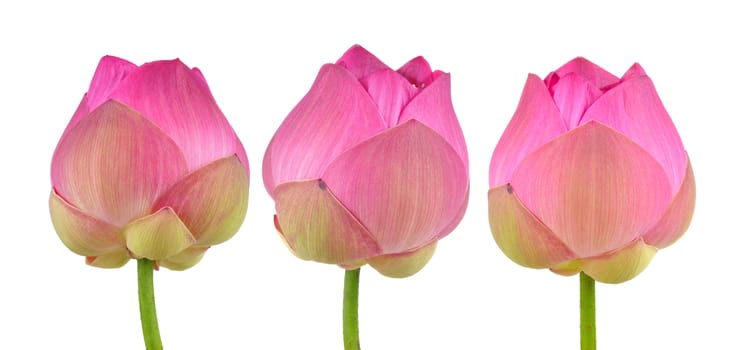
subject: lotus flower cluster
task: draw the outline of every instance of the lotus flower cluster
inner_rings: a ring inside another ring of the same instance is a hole
[[[650,79],[638,64],[634,64],[620,79],[583,58],[576,58],[541,80],[537,75],[529,75],[517,109],[494,152],[490,168],[489,212],[492,231],[497,244],[509,258],[521,265],[534,268],[548,268],[560,274],[571,275],[581,271],[601,282],[619,283],[633,278],[645,268],[658,250],[675,242],[688,228],[694,208],[695,194],[694,174],[681,140]]]
[[[360,46],[354,46],[335,64],[323,65],[309,92],[289,114],[270,142],[264,158],[263,177],[266,188],[276,203],[276,227],[292,252],[302,259],[341,265],[346,268],[355,268],[368,263],[384,275],[395,277],[409,276],[420,270],[432,256],[438,240],[452,231],[464,215],[468,197],[468,158],[464,138],[451,103],[449,74],[432,70],[424,58],[416,57],[395,72]]]
[[[51,174],[53,188],[49,202],[53,224],[62,242],[72,251],[85,257],[88,264],[100,267],[120,267],[131,258],[147,258],[171,269],[186,269],[197,263],[209,247],[227,240],[235,234],[244,218],[247,208],[249,177],[248,161],[242,145],[213,98],[204,77],[198,69],[191,69],[178,60],[153,62],[138,66],[119,58],[107,56],[101,60],[88,90],[64,132],[54,153]]]

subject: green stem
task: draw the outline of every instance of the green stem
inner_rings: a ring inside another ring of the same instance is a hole
[[[153,284],[153,275],[154,265],[153,261],[146,259],[138,259],[138,291],[140,310],[141,322],[144,340],[147,350],[163,350],[161,341],[156,312],[154,291]]]
[[[580,330],[581,350],[596,350],[596,332],[595,309],[595,280],[590,277],[583,272],[580,272]]]
[[[360,350],[358,320],[358,305],[359,283],[360,268],[353,270],[346,270],[345,274],[344,289],[343,312],[343,326],[344,350]]]

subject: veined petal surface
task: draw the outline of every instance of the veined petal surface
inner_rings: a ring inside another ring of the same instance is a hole
[[[191,246],[195,243],[195,239],[188,229],[171,208],[165,208],[153,214],[136,220],[132,222],[122,229],[122,233],[125,239],[129,251],[137,258],[146,258],[156,261],[169,258],[181,252]]]
[[[665,174],[655,159],[623,135],[597,122],[589,122],[565,134],[536,150],[520,163],[512,176],[512,188],[521,202],[579,257],[584,258],[598,255],[618,248],[642,236],[660,217],[671,200],[672,196]]]
[[[557,107],[542,80],[537,75],[529,74],[517,109],[496,146],[491,161],[489,171],[489,182],[491,188],[503,185],[509,182],[518,163],[537,148],[555,138],[567,130]]]
[[[326,171],[322,179],[331,192],[354,214],[376,239],[385,254],[398,253],[411,250],[433,240],[441,231],[451,223],[454,216],[461,208],[468,186],[468,175],[458,154],[442,137],[420,122],[411,120],[363,142],[337,158]]]
[[[190,172],[211,161],[234,154],[242,154],[236,148],[242,144],[236,142],[237,137],[213,98],[205,83],[188,67],[178,60],[148,62],[130,73],[117,89],[112,93],[111,97],[135,109],[161,129],[177,144],[182,151]],[[242,159],[242,164],[247,164],[246,159]]]
[[[524,206],[519,200],[509,184],[489,190],[489,221],[494,239],[506,256],[518,264],[529,268],[546,268],[576,258],[573,252],[560,241],[548,227],[541,222],[530,212]]]
[[[582,259],[581,264],[582,270],[588,275],[597,281],[605,283],[621,283],[629,280],[635,277],[644,270],[657,252],[657,248],[646,244],[641,239],[636,241],[620,249],[603,256],[585,259]]]
[[[104,103],[82,120],[60,141],[52,160],[52,184],[57,193],[69,203],[92,217],[118,227],[122,227],[129,222],[150,213],[151,206],[158,196],[186,172],[186,163],[177,145],[159,129],[134,110],[118,102],[110,100]]]
[[[276,132],[266,151],[263,164],[263,180],[269,194],[274,197],[274,189],[278,184],[289,181],[315,179],[320,177],[329,163],[344,151],[383,130],[385,126],[372,99],[357,80],[350,73],[340,66],[329,64],[322,67],[311,89],[291,112]]]
[[[361,46],[359,45],[353,45],[335,64],[344,68],[355,76],[358,81],[373,73],[384,69],[388,69],[390,68],[375,56]]]
[[[89,110],[93,110],[110,98],[112,92],[116,90],[122,81],[134,70],[138,68],[136,65],[126,60],[112,56],[104,56],[100,61],[95,72],[86,95],[88,103]]]
[[[657,160],[664,170],[669,182],[672,193],[676,193],[680,186],[686,169],[686,155],[683,145],[675,127],[659,97],[651,80],[646,76],[639,76],[625,81],[608,91],[589,107],[582,119],[581,124],[591,121],[597,121],[625,135],[649,153]]]
[[[578,57],[571,60],[558,69],[553,72],[547,77],[545,81],[549,89],[553,90],[555,82],[569,74],[575,74],[583,78],[588,81],[599,89],[604,91],[620,82],[620,79],[594,63],[582,57]]]
[[[110,253],[96,256],[86,256],[86,264],[96,267],[103,268],[118,268],[125,265],[131,258],[126,248],[122,248],[122,249],[114,251]]]
[[[422,88],[432,83],[434,79],[432,70],[429,64],[422,56],[418,56],[409,61],[396,71],[406,78],[413,85],[418,88]]]
[[[362,79],[361,83],[365,88],[378,108],[380,114],[387,128],[391,128],[397,124],[403,108],[418,91],[405,77],[389,69],[385,69],[374,73]]]
[[[153,206],[154,211],[164,207],[171,207],[196,239],[196,244],[208,246],[224,242],[233,236],[238,230],[246,214],[248,202],[249,178],[244,168],[237,157],[232,155],[207,164],[182,178],[159,198]]]
[[[411,276],[420,271],[429,261],[435,252],[438,241],[435,241],[414,251],[397,254],[387,255],[381,255],[368,259],[368,263],[375,269],[383,275],[395,278],[403,278]]]
[[[94,256],[106,254],[116,250],[124,249],[124,242],[120,236],[118,228],[112,225],[94,218],[82,212],[57,195],[53,189],[50,195],[49,203],[52,222],[56,232],[64,244],[72,251],[77,254],[84,256]]]
[[[585,79],[573,73],[563,76],[555,85],[552,92],[553,98],[560,112],[560,116],[567,126],[567,130],[577,127],[586,109],[598,98],[602,95],[602,91]]]
[[[684,180],[678,192],[674,197],[668,208],[655,226],[650,229],[644,236],[644,240],[646,244],[654,246],[660,249],[664,248],[672,244],[683,235],[690,224],[694,212],[696,191],[695,186],[695,180],[690,160],[688,160],[687,167]]]
[[[277,217],[276,222],[278,228],[286,243],[296,256],[304,260],[312,260],[325,263],[345,264],[381,254],[381,250],[375,240],[368,231],[335,197],[325,183],[320,180],[307,180],[309,181],[287,182],[278,186],[275,193]]]

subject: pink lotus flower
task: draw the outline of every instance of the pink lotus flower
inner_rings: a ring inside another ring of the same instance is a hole
[[[249,181],[249,169],[246,155],[242,145],[214,100],[204,78],[198,69],[191,69],[178,60],[153,62],[138,66],[116,57],[106,56],[100,62],[89,89],[63,134],[53,156],[51,176],[53,188],[50,198],[50,208],[53,224],[62,242],[74,253],[85,256],[88,264],[100,267],[120,267],[131,258],[149,258],[170,269],[181,270],[195,265],[210,246],[226,241],[236,233],[246,213]]]
[[[694,210],[695,186],[691,165],[678,134],[655,90],[653,83],[638,64],[634,64],[620,79],[583,58],[576,58],[551,74],[543,81],[535,75],[529,75],[518,108],[495,149],[490,168],[489,212],[492,231],[497,244],[509,258],[521,265],[534,268],[548,268],[562,275],[572,275],[582,271],[600,282],[619,283],[633,278],[645,268],[658,250],[675,242],[687,229]]]
[[[395,72],[360,46],[354,46],[335,64],[327,64],[322,67],[310,91],[290,113],[271,140],[264,158],[263,177],[266,189],[276,202],[276,226],[290,249],[301,259],[336,264],[351,269],[368,263],[384,275],[395,277],[409,276],[420,270],[432,256],[437,241],[452,231],[464,215],[468,197],[468,160],[465,142],[451,103],[449,74],[438,71],[433,72],[424,57],[416,57]]]

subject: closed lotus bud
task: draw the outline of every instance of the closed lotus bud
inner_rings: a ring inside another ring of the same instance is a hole
[[[562,275],[572,275],[582,271],[599,282],[618,283],[632,279],[645,268],[658,250],[675,242],[686,230],[693,214],[695,198],[694,174],[681,140],[650,79],[638,64],[634,64],[620,79],[583,58],[576,58],[543,79],[529,74],[518,108],[495,149],[490,167],[489,218],[495,240],[506,255],[520,265],[535,268],[548,268]]]
[[[432,256],[438,240],[452,231],[463,217],[467,204],[469,184],[467,151],[463,135],[451,103],[450,74],[432,70],[424,58],[416,57],[395,72],[360,46],[354,46],[335,64],[323,65],[309,92],[290,113],[275,134],[266,151],[263,167],[264,185],[276,204],[276,226],[291,251],[301,259],[336,264],[351,269],[368,263],[384,275],[395,277],[409,276],[420,270]]]
[[[217,105],[201,72],[195,68],[191,69],[178,60],[152,62],[139,66],[115,57],[108,56],[101,59],[88,90],[60,139],[52,160],[51,175],[53,188],[49,204],[54,227],[63,243],[73,252],[86,257],[87,264],[100,267],[120,267],[132,258],[146,258],[170,269],[183,270],[196,264],[210,246],[226,241],[236,233],[247,211],[249,172],[247,158],[241,143]]]

